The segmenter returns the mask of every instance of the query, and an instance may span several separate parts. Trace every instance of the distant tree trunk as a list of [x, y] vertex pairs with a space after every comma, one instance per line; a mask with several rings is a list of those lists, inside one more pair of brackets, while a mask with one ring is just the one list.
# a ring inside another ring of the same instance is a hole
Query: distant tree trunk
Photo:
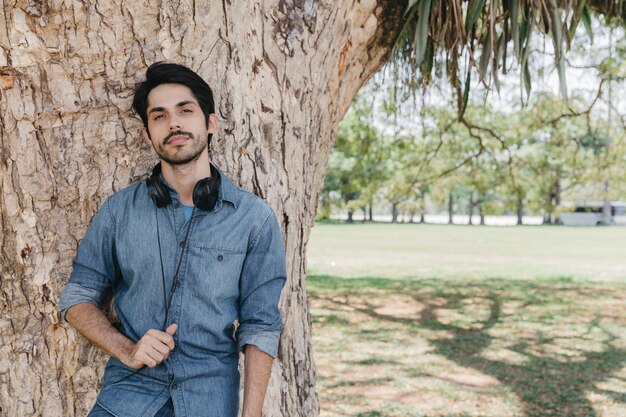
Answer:
[[543, 223], [546, 224], [553, 224], [553, 211], [555, 196], [554, 187], [552, 187], [552, 188], [549, 195], [547, 205], [549, 207], [544, 213]]
[[420, 219], [419, 223], [421, 224], [424, 224], [425, 222], [425, 213], [423, 212], [422, 211], [420, 215]]
[[367, 206], [363, 206], [365, 207], [362, 207], [363, 217], [362, 221], [364, 224], [367, 220]]
[[372, 222], [373, 220], [373, 204], [371, 203], [369, 204], [368, 213], [368, 221]]
[[448, 224], [453, 224], [453, 220], [454, 210], [453, 211], [454, 201], [453, 196], [451, 192], [450, 192], [448, 197], [448, 215], [449, 217]]
[[552, 211], [548, 210], [549, 211], [545, 211], [543, 215], [543, 224], [552, 224]]
[[398, 203], [393, 202], [392, 205], [392, 223], [397, 223], [398, 221]]
[[[554, 203], [554, 207], [558, 209], [561, 204], [561, 188], [560, 177], [558, 177], [556, 181], [554, 186], [555, 190], [554, 195], [555, 196]], [[561, 217], [560, 219], [560, 214], [557, 214], [554, 219], [554, 223], [557, 224], [562, 224]]]
[[485, 216], [483, 211], [483, 207], [482, 204], [480, 204], [478, 205], [480, 220], [480, 225], [485, 225]]
[[517, 225], [523, 225], [524, 204], [524, 202], [522, 196], [518, 196], [517, 207]]
[[354, 222], [353, 215], [354, 214], [352, 210], [348, 210], [347, 224], [348, 223], [352, 223]]
[[[611, 225], [613, 216], [611, 202], [608, 198], [605, 197], [603, 204], [601, 225]], [[606, 181], [605, 182], [605, 196], [608, 195], [609, 188], [609, 184], [608, 180]]]
[[288, 278], [280, 304], [285, 326], [265, 405], [264, 416], [315, 417], [319, 412], [311, 345], [311, 321], [307, 305], [304, 242], [308, 241], [329, 154], [339, 123], [360, 87], [388, 58], [404, 18], [407, 1], [322, 2], [270, 0], [250, 2], [173, 0], [159, 3], [124, 0], [94, 1], [29, 1], [0, 3], [0, 253], [0, 326], [0, 416], [84, 417], [94, 402], [106, 357], [60, 319], [58, 308], [59, 294], [70, 274], [72, 258], [90, 220], [105, 196], [146, 175], [156, 158], [140, 138], [140, 122], [129, 113], [133, 86], [144, 77], [146, 65], [162, 60], [184, 63], [200, 73], [214, 89], [220, 131], [213, 140], [212, 160], [240, 185], [264, 198], [275, 209], [286, 242]]
[[468, 225], [472, 225], [472, 218], [474, 210], [475, 201], [474, 200], [474, 193], [472, 192], [470, 196], [469, 206], [468, 210], [469, 214]]

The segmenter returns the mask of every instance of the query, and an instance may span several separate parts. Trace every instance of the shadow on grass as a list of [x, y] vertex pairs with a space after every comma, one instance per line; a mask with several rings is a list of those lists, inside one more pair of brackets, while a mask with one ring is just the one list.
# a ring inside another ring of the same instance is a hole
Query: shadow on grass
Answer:
[[[398, 323], [407, 326], [407, 330], [417, 328], [431, 330], [436, 335], [444, 331], [447, 335], [430, 338], [429, 342], [436, 353], [460, 365], [494, 377], [517, 395], [524, 415], [530, 417], [597, 417], [596, 412], [587, 397], [589, 393], [601, 394], [626, 407], [626, 393], [596, 388], [596, 383], [601, 382], [626, 365], [626, 349], [619, 347], [618, 337], [600, 323], [600, 316], [586, 323], [588, 334], [598, 335], [592, 340], [601, 346], [586, 350], [578, 350], [575, 357], [547, 352], [561, 341], [562, 337], [535, 331], [535, 335], [519, 334], [508, 349], [524, 359], [520, 364], [484, 357], [485, 350], [497, 339], [489, 332], [506, 317], [512, 314], [521, 314], [529, 308], [546, 308], [547, 326], [558, 325], [558, 310], [556, 317], [549, 309], [560, 302], [577, 313], [584, 315], [584, 311], [576, 311], [577, 300], [597, 300], [614, 295], [617, 285], [622, 292], [624, 285], [576, 283], [567, 277], [534, 281], [518, 281], [490, 279], [463, 282], [459, 281], [424, 280], [415, 281], [378, 278], [355, 278], [345, 279], [326, 276], [310, 276], [311, 297], [368, 315], [375, 320]], [[371, 301], [376, 293], [409, 295], [422, 307], [415, 319], [379, 313]], [[443, 313], [453, 311], [462, 312], [472, 308], [471, 300], [480, 299], [489, 311], [480, 318], [460, 323], [456, 320], [445, 320]], [[503, 303], [513, 301], [517, 304], [516, 312], [503, 314]], [[359, 415], [368, 416], [384, 415], [375, 410]], [[358, 303], [350, 303], [351, 296], [360, 295]], [[368, 363], [376, 363], [376, 359], [369, 359]]]

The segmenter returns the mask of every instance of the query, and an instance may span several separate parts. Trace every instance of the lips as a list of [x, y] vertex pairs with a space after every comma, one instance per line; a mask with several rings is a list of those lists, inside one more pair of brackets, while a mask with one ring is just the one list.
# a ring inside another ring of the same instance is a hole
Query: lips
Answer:
[[190, 137], [186, 135], [180, 134], [178, 135], [173, 136], [166, 141], [166, 144], [171, 145], [180, 145], [190, 140]]

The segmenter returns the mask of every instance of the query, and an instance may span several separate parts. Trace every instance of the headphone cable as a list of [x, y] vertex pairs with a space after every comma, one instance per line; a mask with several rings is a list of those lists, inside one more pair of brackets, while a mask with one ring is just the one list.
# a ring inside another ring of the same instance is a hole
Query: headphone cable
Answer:
[[[175, 290], [178, 285], [178, 275], [189, 237], [196, 208], [194, 205], [189, 223], [183, 243], [181, 254], [170, 290], [171, 294], [169, 301], [167, 299], [167, 295], [163, 261], [162, 253], [161, 249], [160, 232], [158, 218], [158, 210], [155, 210], [155, 215], [157, 231], [157, 239], [159, 251], [159, 255], [162, 278], [164, 303], [165, 309], [165, 319], [162, 327], [162, 331], [165, 331], [169, 312]], [[113, 385], [117, 384], [138, 373], [143, 367], [136, 369], [131, 373], [114, 382]]]
[[[164, 297], [165, 309], [165, 316], [163, 326], [163, 331], [165, 331], [167, 324], [170, 310], [175, 290], [179, 285], [179, 280], [178, 278], [180, 269], [187, 247], [188, 242], [194, 219], [194, 215], [197, 207], [194, 204], [185, 236], [185, 237], [182, 243], [183, 244], [180, 256], [170, 289], [170, 297], [167, 301], [165, 281], [160, 241], [160, 237], [158, 234], [159, 252], [161, 264]], [[158, 221], [157, 223], [157, 234], [158, 232]]]

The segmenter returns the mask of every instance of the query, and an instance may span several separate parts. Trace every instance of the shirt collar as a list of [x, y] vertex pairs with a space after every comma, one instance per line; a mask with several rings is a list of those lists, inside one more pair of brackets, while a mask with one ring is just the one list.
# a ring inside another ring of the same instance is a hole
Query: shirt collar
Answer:
[[220, 182], [219, 199], [221, 200], [230, 202], [236, 209], [240, 202], [240, 194], [237, 188], [233, 182], [225, 175], [215, 165], [211, 164], [212, 171], [215, 170], [220, 178]]
[[[213, 164], [211, 164], [211, 174], [219, 176], [220, 186], [218, 197], [218, 203], [215, 208], [217, 209], [221, 206], [221, 201], [226, 201], [232, 204], [236, 210], [240, 202], [240, 196], [239, 191], [235, 185], [227, 176], [222, 173], [222, 171]], [[171, 193], [175, 195], [178, 199], [178, 194], [165, 179], [161, 173], [159, 173], [162, 181]]]

